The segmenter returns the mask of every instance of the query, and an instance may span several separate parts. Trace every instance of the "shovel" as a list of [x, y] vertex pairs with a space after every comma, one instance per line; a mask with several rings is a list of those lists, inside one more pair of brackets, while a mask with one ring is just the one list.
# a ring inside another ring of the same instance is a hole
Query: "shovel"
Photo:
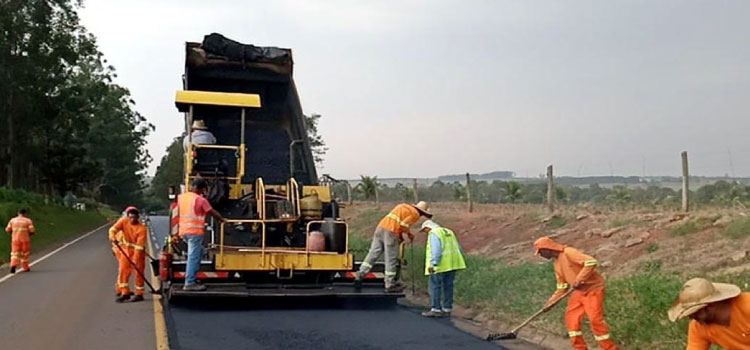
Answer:
[[[518, 334], [519, 330], [525, 326], [533, 320], [540, 315], [545, 312], [545, 308], [542, 308], [528, 318], [522, 323], [513, 329], [509, 332], [503, 333], [490, 333], [486, 338], [487, 341], [503, 340], [512, 339], [516, 339]], [[569, 296], [576, 289], [570, 288], [567, 292], [556, 300], [550, 307], [552, 307], [559, 303], [562, 300]]]
[[162, 293], [161, 289], [157, 290], [153, 286], [143, 274], [137, 267], [137, 266], [130, 258], [127, 254], [122, 248], [117, 241], [113, 241], [113, 243], [123, 255], [136, 272], [143, 279], [145, 284], [149, 287], [152, 294], [160, 294]]

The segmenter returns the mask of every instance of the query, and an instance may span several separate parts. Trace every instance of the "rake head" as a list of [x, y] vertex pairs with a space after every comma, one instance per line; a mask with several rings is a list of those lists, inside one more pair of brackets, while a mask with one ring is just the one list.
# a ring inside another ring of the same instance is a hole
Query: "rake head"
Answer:
[[517, 333], [513, 332], [508, 332], [504, 333], [490, 333], [486, 338], [487, 341], [503, 340], [512, 339], [516, 339], [517, 335]]

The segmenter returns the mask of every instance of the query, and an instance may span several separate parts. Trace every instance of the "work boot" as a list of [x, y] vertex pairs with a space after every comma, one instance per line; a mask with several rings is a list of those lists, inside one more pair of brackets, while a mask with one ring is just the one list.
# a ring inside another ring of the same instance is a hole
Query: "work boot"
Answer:
[[206, 286], [198, 284], [193, 284], [189, 285], [185, 285], [182, 289], [186, 291], [204, 291], [207, 289]]
[[436, 309], [432, 309], [421, 313], [422, 316], [427, 317], [441, 317], [443, 316], [441, 311]]
[[130, 299], [130, 294], [123, 294], [118, 297], [117, 297], [115, 301], [118, 303], [122, 303]]
[[16, 270], [16, 266], [11, 266], [10, 271], [11, 274], [15, 274]]
[[130, 302], [139, 302], [144, 300], [144, 299], [143, 295], [134, 295], [130, 300]]
[[356, 290], [360, 290], [362, 287], [362, 285], [363, 277], [361, 272], [357, 272], [356, 274], [355, 272], [354, 286]]
[[396, 284], [385, 288], [385, 292], [388, 293], [399, 293], [403, 292], [404, 289], [403, 286]]

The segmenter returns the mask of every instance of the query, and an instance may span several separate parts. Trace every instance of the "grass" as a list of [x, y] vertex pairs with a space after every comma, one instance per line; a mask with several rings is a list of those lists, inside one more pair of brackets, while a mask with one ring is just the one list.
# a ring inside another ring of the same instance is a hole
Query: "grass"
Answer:
[[[21, 204], [5, 202], [0, 204], [0, 219], [3, 225], [12, 217], [21, 205], [31, 208], [29, 215], [33, 221], [37, 232], [32, 238], [32, 257], [33, 252], [81, 232], [92, 229], [104, 223], [108, 214], [95, 211], [78, 211], [59, 206], [28, 203]], [[9, 261], [10, 247], [10, 235], [3, 234], [0, 240], [0, 264], [4, 263]]]
[[555, 215], [550, 218], [550, 220], [544, 226], [548, 229], [557, 229], [562, 227], [566, 225], [568, 220], [565, 217], [561, 216]]
[[616, 228], [621, 227], [628, 226], [632, 225], [635, 221], [634, 219], [630, 218], [617, 218], [610, 222], [609, 227], [612, 228]]
[[648, 253], [652, 253], [657, 251], [659, 249], [659, 245], [656, 243], [651, 243], [647, 245], [645, 249]]
[[674, 236], [683, 236], [694, 233], [700, 230], [700, 227], [693, 221], [689, 221], [675, 227], [670, 230], [670, 234]]
[[750, 217], [743, 217], [734, 220], [728, 224], [724, 231], [724, 235], [731, 238], [741, 238], [746, 237], [750, 235]]

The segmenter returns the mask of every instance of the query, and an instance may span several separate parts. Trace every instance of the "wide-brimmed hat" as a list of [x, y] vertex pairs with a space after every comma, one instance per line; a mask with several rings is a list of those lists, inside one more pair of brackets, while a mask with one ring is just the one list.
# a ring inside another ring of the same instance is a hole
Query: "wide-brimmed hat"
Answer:
[[430, 218], [434, 215], [429, 211], [429, 207], [426, 201], [419, 201], [418, 203], [414, 204], [414, 206], [420, 213], [420, 215]]
[[736, 285], [721, 283], [713, 283], [706, 279], [700, 278], [694, 278], [685, 283], [678, 297], [673, 301], [672, 305], [668, 311], [668, 316], [670, 321], [674, 322], [680, 319], [691, 315], [708, 305], [708, 304], [737, 297], [741, 293], [741, 289]]
[[208, 129], [204, 121], [202, 120], [194, 120], [191, 127], [192, 129], [201, 130], [206, 130]]
[[426, 220], [422, 223], [420, 231], [423, 231], [428, 228], [431, 230], [433, 230], [439, 227], [440, 227], [439, 224], [432, 220]]

